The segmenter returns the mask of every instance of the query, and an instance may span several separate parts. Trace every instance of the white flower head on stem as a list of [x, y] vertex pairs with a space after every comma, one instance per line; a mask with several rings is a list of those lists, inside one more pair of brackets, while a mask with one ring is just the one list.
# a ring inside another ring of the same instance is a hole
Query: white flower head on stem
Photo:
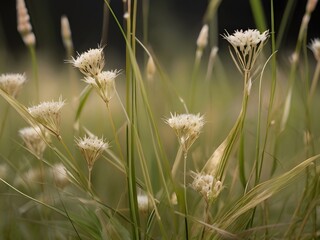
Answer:
[[204, 117], [199, 114], [171, 114], [171, 117], [166, 120], [166, 122], [175, 132], [178, 138], [180, 144], [183, 148], [184, 152], [186, 153], [197, 138], [198, 138], [201, 131], [204, 125]]
[[[44, 136], [46, 140], [49, 140], [49, 135], [46, 130], [39, 128], [41, 127], [35, 126], [37, 127], [27, 127], [20, 130], [19, 131], [19, 135], [22, 139], [28, 149], [36, 156], [40, 159], [43, 155], [43, 153], [48, 145], [46, 143], [43, 138]], [[40, 135], [42, 134], [43, 136]]]
[[202, 195], [206, 202], [210, 202], [217, 198], [220, 193], [222, 189], [222, 185], [221, 181], [217, 180], [213, 175], [209, 174], [200, 173], [196, 173], [192, 172], [191, 174], [192, 174], [194, 179], [192, 185], [191, 183], [191, 187]]
[[90, 49], [82, 54], [78, 54], [77, 58], [72, 58], [71, 63], [72, 63], [74, 67], [78, 68], [85, 76], [90, 77], [96, 77], [103, 69], [105, 64], [104, 57], [103, 48], [97, 48], [95, 49]]
[[23, 85], [26, 81], [26, 76], [23, 74], [4, 74], [0, 75], [0, 89], [1, 89], [9, 95], [14, 98], [16, 97], [22, 88]]
[[[250, 71], [253, 67], [257, 58], [266, 42], [269, 37], [269, 32], [268, 30], [262, 33], [255, 29], [249, 29], [244, 31], [242, 30], [236, 30], [231, 36], [228, 32], [221, 36], [225, 39], [230, 43], [233, 48], [235, 55], [236, 53], [236, 58], [234, 56], [231, 50], [230, 51], [234, 61], [238, 68], [240, 68], [243, 72]], [[237, 57], [238, 62], [235, 62]]]
[[111, 71], [103, 71], [100, 73], [95, 77], [86, 77], [84, 80], [86, 83], [92, 85], [96, 90], [99, 95], [103, 100], [106, 104], [108, 104], [110, 100], [111, 100], [115, 93], [115, 80], [119, 73], [119, 71], [115, 70]]
[[320, 39], [318, 38], [312, 40], [310, 45], [309, 46], [309, 47], [312, 51], [316, 60], [319, 61], [320, 61]]
[[38, 105], [34, 106], [28, 108], [29, 113], [33, 116], [36, 121], [42, 125], [53, 134], [60, 138], [60, 131], [61, 113], [61, 109], [65, 104], [65, 103], [60, 97], [59, 101], [43, 102]]
[[94, 136], [86, 136], [82, 138], [76, 139], [76, 143], [83, 155], [88, 165], [88, 169], [91, 171], [95, 162], [101, 155], [109, 146], [109, 144], [102, 138], [99, 139], [98, 137], [93, 135]]

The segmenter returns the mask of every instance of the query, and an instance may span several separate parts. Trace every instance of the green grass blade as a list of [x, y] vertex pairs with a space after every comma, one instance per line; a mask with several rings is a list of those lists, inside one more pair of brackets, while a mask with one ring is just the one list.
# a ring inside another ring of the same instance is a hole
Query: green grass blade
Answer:
[[267, 30], [267, 27], [266, 18], [264, 13], [262, 4], [261, 0], [250, 0], [250, 2], [252, 13], [255, 21], [256, 27], [257, 25], [258, 30], [263, 31]]

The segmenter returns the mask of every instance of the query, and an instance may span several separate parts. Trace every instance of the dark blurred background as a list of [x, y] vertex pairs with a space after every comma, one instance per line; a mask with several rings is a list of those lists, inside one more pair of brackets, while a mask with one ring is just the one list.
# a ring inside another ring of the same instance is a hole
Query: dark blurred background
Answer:
[[[60, 58], [64, 55], [64, 51], [60, 35], [60, 15], [67, 15], [71, 26], [75, 49], [80, 52], [96, 46], [100, 41], [102, 29], [103, 5], [103, 0], [26, 0], [37, 41], [37, 50], [42, 51], [47, 51]], [[208, 4], [208, 0], [150, 0], [149, 19], [149, 41], [153, 49], [170, 53], [171, 50], [182, 51], [184, 46], [195, 46], [195, 42], [202, 25], [204, 14]], [[218, 16], [213, 25], [218, 33], [222, 33], [227, 29], [229, 33], [240, 28], [246, 29], [255, 27], [250, 5], [248, 0], [222, 0], [218, 12]], [[9, 53], [10, 57], [15, 58], [22, 52], [26, 50], [16, 29], [16, 15], [15, 0], [1, 0], [0, 7], [0, 50]], [[296, 41], [297, 35], [307, 0], [296, 0], [294, 11], [282, 45], [288, 46]], [[124, 43], [119, 30], [111, 16], [108, 34], [107, 48], [121, 55], [124, 50]], [[309, 39], [320, 35], [320, 9], [318, 5], [310, 21], [309, 34]], [[277, 30], [286, 5], [288, 0], [274, 0], [275, 21]], [[111, 6], [120, 20], [122, 20], [123, 10], [123, 2], [119, 0], [111, 0]], [[265, 16], [270, 20], [270, 0], [263, 0]], [[139, 27], [137, 36], [142, 38], [141, 33], [141, 27]]]

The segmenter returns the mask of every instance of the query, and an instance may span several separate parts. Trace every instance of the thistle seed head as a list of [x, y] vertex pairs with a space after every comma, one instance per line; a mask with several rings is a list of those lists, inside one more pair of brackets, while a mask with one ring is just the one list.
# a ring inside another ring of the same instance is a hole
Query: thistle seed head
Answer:
[[1, 89], [9, 95], [14, 98], [16, 97], [22, 88], [23, 85], [26, 81], [26, 76], [23, 74], [4, 74], [0, 75], [0, 89]]
[[96, 49], [90, 49], [82, 54], [78, 54], [77, 58], [72, 58], [71, 63], [72, 63], [74, 67], [78, 68], [86, 77], [95, 77], [101, 72], [104, 67], [105, 63], [104, 58], [103, 48], [98, 48]]
[[95, 162], [109, 146], [109, 144], [102, 138], [99, 139], [97, 136], [91, 135], [93, 136], [86, 136], [82, 138], [79, 138], [75, 140], [78, 147], [82, 153], [88, 165], [88, 169], [91, 171], [93, 166]]

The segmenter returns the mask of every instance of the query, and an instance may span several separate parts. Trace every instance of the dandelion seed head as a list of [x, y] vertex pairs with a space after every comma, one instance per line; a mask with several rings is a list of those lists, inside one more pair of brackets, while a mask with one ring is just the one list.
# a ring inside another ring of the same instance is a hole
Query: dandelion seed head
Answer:
[[101, 155], [107, 148], [108, 150], [109, 144], [102, 138], [98, 138], [97, 136], [91, 135], [93, 136], [86, 136], [82, 138], [79, 138], [75, 140], [78, 147], [84, 156], [87, 162], [89, 170], [91, 170], [95, 162]]
[[94, 49], [90, 49], [82, 54], [78, 54], [77, 58], [72, 58], [71, 63], [72, 63], [74, 67], [78, 68], [85, 76], [90, 77], [95, 77], [101, 72], [104, 67], [105, 63], [104, 58], [103, 48], [98, 48]]
[[46, 131], [41, 129], [41, 128], [37, 126], [35, 127], [27, 127], [19, 130], [19, 135], [22, 139], [28, 149], [39, 158], [42, 158], [44, 152], [47, 146], [46, 142], [44, 140], [40, 134], [43, 133], [43, 138], [44, 136], [46, 140], [49, 140], [49, 135]]
[[53, 101], [43, 102], [38, 105], [34, 106], [28, 108], [29, 113], [42, 125], [51, 132], [57, 136], [60, 136], [60, 131], [61, 113], [61, 109], [65, 104], [65, 102], [60, 99], [58, 100], [60, 101]]
[[214, 175], [200, 173], [196, 173], [192, 173], [194, 179], [192, 184], [191, 187], [202, 195], [207, 202], [209, 202], [217, 198], [220, 193], [222, 189], [222, 185], [221, 181], [215, 179]]
[[0, 76], [0, 89], [1, 89], [7, 93], [9, 95], [15, 98], [18, 94], [22, 88], [23, 85], [26, 81], [26, 76], [23, 74], [3, 74], [1, 75]]
[[319, 61], [320, 59], [320, 39], [318, 38], [312, 40], [310, 45], [309, 46], [309, 47], [312, 51], [316, 60]]

